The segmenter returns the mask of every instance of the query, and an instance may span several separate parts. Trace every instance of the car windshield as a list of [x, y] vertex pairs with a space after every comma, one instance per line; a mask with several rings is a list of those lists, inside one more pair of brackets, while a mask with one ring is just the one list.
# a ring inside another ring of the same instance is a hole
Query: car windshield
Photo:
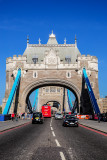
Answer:
[[57, 113], [56, 115], [61, 115], [61, 113]]
[[66, 119], [76, 119], [76, 117], [70, 115], [66, 115]]
[[34, 112], [33, 117], [42, 117], [42, 114], [40, 113], [35, 113]]

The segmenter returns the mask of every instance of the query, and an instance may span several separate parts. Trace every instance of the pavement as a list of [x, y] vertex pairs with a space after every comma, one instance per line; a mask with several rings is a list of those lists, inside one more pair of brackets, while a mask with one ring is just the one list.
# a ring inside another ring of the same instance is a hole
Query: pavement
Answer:
[[96, 120], [90, 120], [83, 119], [79, 120], [79, 123], [90, 128], [97, 130], [102, 132], [107, 133], [107, 122], [100, 121], [100, 123]]
[[31, 119], [18, 119], [18, 121], [14, 120], [15, 121], [10, 120], [6, 121], [0, 121], [0, 132], [13, 128], [18, 127], [16, 126], [20, 126], [27, 123], [31, 122]]
[[[100, 121], [100, 123], [97, 121], [93, 120], [89, 120], [83, 119], [85, 120], [79, 120], [79, 124], [81, 124], [88, 127], [102, 132], [107, 133], [107, 122]], [[18, 121], [14, 120], [14, 121], [9, 120], [7, 121], [1, 121], [0, 124], [0, 132], [13, 128], [27, 123], [31, 122], [31, 119], [19, 119]]]

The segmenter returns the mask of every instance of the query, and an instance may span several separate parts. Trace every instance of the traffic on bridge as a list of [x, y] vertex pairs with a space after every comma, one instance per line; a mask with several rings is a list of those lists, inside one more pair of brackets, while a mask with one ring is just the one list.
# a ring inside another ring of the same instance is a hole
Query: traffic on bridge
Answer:
[[8, 160], [12, 159], [19, 160], [25, 159], [26, 160], [65, 160], [107, 160], [107, 110], [102, 110], [101, 103], [102, 102], [99, 96], [98, 79], [98, 62], [97, 57], [88, 55], [86, 56], [81, 54], [77, 47], [77, 40], [75, 36], [75, 44], [65, 44], [58, 44], [55, 34], [52, 32], [49, 36], [47, 44], [41, 44], [39, 39], [39, 44], [29, 44], [29, 37], [27, 37], [27, 46], [23, 55], [15, 56], [7, 58], [6, 63], [6, 88], [5, 95], [2, 106], [2, 113], [0, 116], [0, 160]]
[[[102, 134], [100, 132], [96, 133], [95, 130], [90, 130], [81, 125], [78, 127], [64, 127], [62, 126], [63, 122], [63, 120], [55, 119], [55, 117], [51, 117], [53, 118], [45, 118], [43, 124], [36, 123], [34, 124], [31, 123], [31, 120], [22, 125], [18, 127], [0, 132], [0, 159], [6, 159], [11, 160], [9, 159], [21, 160], [25, 159], [28, 160], [32, 159], [33, 160], [42, 160], [40, 159], [49, 160], [72, 160], [70, 159], [77, 160], [83, 160], [87, 159], [88, 160], [93, 159], [102, 160], [100, 159], [106, 160], [107, 156], [107, 150], [106, 152], [107, 144], [107, 134]], [[99, 124], [98, 121], [96, 125]]]

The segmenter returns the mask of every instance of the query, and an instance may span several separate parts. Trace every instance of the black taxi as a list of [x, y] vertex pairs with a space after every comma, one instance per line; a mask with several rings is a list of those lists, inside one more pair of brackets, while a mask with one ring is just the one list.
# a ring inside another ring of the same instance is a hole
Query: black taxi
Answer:
[[44, 120], [43, 116], [41, 112], [35, 112], [34, 114], [33, 112], [32, 119], [32, 124], [36, 123], [40, 123], [43, 124]]

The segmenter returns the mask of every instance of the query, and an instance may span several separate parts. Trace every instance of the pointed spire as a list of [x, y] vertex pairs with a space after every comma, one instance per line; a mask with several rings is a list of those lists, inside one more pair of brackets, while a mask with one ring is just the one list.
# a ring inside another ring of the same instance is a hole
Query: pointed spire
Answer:
[[77, 40], [76, 35], [75, 33], [75, 40]]
[[67, 42], [66, 37], [64, 40], [64, 44], [66, 44], [66, 40]]
[[75, 46], [77, 49], [77, 39], [75, 34]]
[[53, 35], [53, 29], [52, 32], [49, 36], [51, 38], [56, 38], [55, 35], [54, 33]]
[[29, 40], [29, 35], [27, 35], [27, 46], [28, 48]]
[[49, 36], [49, 38], [47, 44], [51, 44], [49, 45], [54, 44], [58, 44], [58, 42], [57, 42], [55, 34], [53, 33], [53, 29], [52, 32]]
[[41, 43], [41, 41], [39, 37], [39, 41], [38, 39], [39, 42], [39, 46]]

